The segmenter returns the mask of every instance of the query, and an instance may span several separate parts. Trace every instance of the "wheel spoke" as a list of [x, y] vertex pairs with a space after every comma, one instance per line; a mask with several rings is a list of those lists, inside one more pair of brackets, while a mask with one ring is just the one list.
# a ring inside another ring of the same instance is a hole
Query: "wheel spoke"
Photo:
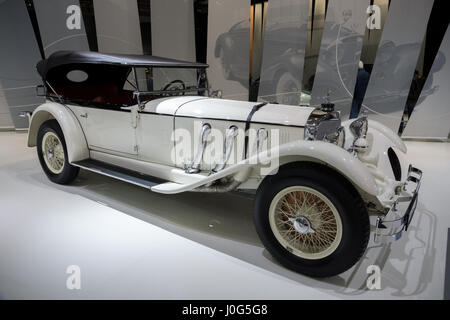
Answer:
[[[276, 231], [281, 237], [281, 241], [293, 248], [300, 256], [305, 255], [308, 257], [312, 255], [321, 254], [329, 250], [332, 246], [337, 247], [336, 243], [340, 241], [341, 234], [340, 219], [336, 209], [327, 198], [320, 193], [312, 189], [305, 187], [295, 187], [295, 191], [286, 192], [277, 202], [273, 213], [275, 221]], [[305, 226], [304, 221], [307, 221]]]

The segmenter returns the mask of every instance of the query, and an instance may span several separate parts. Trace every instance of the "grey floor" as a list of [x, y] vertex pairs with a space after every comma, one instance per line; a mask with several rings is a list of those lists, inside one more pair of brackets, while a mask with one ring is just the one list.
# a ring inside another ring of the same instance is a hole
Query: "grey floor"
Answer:
[[[342, 275], [324, 280], [317, 280], [288, 271], [276, 263], [260, 243], [252, 224], [252, 201], [233, 195], [182, 194], [169, 196], [152, 193], [144, 189], [83, 171], [73, 185], [61, 186], [50, 183], [40, 169], [35, 149], [26, 148], [26, 133], [2, 132], [0, 138], [0, 299], [20, 298], [116, 299], [308, 299], [443, 299], [447, 239], [447, 230], [450, 225], [449, 203], [450, 193], [450, 144], [408, 142], [409, 160], [425, 172], [417, 212], [409, 232], [403, 239], [390, 245], [376, 245], [371, 241], [364, 257], [359, 264]], [[65, 286], [68, 275], [65, 271], [70, 264], [81, 268], [81, 290], [70, 290]], [[374, 264], [381, 267], [381, 290], [367, 290], [367, 267]]]

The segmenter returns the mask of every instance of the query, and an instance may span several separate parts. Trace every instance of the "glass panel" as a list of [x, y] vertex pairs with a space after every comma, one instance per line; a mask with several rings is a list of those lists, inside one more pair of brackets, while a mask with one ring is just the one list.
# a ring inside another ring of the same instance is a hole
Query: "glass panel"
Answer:
[[213, 90], [222, 90], [224, 98], [240, 100], [248, 100], [250, 49], [250, 0], [210, 0], [208, 3], [208, 41], [207, 62], [210, 66], [207, 72], [210, 85]]
[[268, 5], [267, 12], [266, 27], [264, 35], [264, 44], [261, 75], [259, 89], [258, 100], [263, 101], [276, 101], [280, 103], [287, 104], [296, 105], [300, 104], [300, 99], [301, 83], [303, 75], [304, 60], [306, 43], [309, 0], [270, 0]]
[[136, 0], [94, 0], [94, 11], [97, 34], [98, 48], [99, 52], [110, 53], [143, 54], [142, 44], [139, 21], [139, 15]]
[[[194, 10], [193, 0], [152, 0], [151, 4], [152, 40], [152, 55], [187, 61], [196, 61], [195, 45]], [[155, 68], [153, 71], [153, 85], [155, 90], [163, 89], [170, 81], [181, 80], [187, 85], [191, 85], [197, 81], [196, 70], [178, 69], [165, 69]]]
[[433, 5], [433, 1], [423, 0], [397, 0], [391, 2], [380, 45], [378, 50], [363, 104], [371, 113], [370, 117], [386, 125], [396, 132], [398, 131], [415, 69], [421, 49], [430, 13]]
[[320, 51], [313, 87], [311, 101], [311, 105], [319, 105], [326, 101], [328, 91], [330, 91], [330, 101], [335, 103], [335, 109], [341, 111], [343, 116], [348, 116], [353, 97], [361, 51], [366, 25], [366, 11], [369, 4], [368, 0], [361, 1], [347, 0], [329, 1]]
[[16, 128], [28, 128], [28, 120], [23, 118], [19, 117], [20, 112], [33, 110], [45, 99], [36, 96], [35, 86], [42, 83], [41, 79], [36, 71], [36, 64], [41, 58], [39, 48], [37, 44], [34, 32], [25, 3], [24, 1], [0, 1], [0, 39], [2, 39], [0, 54], [0, 78], [2, 90], [6, 101], [10, 109], [11, 116]]
[[450, 109], [448, 101], [450, 101], [450, 91], [448, 90], [450, 81], [450, 28], [448, 28], [438, 53], [435, 59], [432, 67], [410, 119], [407, 124], [403, 136], [411, 137], [436, 138], [448, 138], [450, 134]]
[[[197, 80], [197, 69], [175, 68], [135, 68], [138, 82], [139, 91], [166, 91], [163, 93], [153, 93], [152, 95], [162, 96], [163, 95], [199, 95], [198, 87]], [[136, 82], [134, 78], [134, 73], [129, 73], [128, 80], [124, 85], [124, 89], [129, 90], [135, 90], [132, 85], [135, 85]]]
[[[89, 47], [79, 4], [79, 1], [67, 0], [33, 0], [40, 32], [46, 58], [52, 53], [59, 50], [89, 50]], [[70, 14], [66, 14], [67, 9], [71, 9]], [[69, 29], [67, 25], [75, 27], [75, 29]]]

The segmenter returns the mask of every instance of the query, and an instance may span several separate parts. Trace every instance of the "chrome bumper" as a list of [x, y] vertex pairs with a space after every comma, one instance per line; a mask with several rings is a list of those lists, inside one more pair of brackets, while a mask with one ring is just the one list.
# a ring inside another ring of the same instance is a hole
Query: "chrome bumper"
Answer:
[[[403, 186], [402, 194], [399, 196], [386, 216], [379, 216], [377, 219], [374, 239], [376, 243], [385, 242], [391, 242], [400, 239], [403, 233], [407, 231], [415, 212], [418, 199], [418, 193], [420, 188], [422, 176], [422, 171], [410, 165], [408, 169], [407, 178]], [[399, 216], [398, 204], [402, 202], [409, 202], [406, 210], [403, 216]], [[411, 185], [413, 185], [412, 192], [407, 189], [411, 189]]]

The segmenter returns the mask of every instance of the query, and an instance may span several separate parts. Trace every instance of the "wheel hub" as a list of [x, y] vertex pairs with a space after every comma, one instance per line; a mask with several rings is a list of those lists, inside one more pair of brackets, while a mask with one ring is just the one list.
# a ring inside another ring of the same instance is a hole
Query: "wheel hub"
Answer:
[[290, 186], [280, 191], [272, 200], [269, 210], [270, 227], [280, 244], [295, 255], [302, 258], [312, 260], [321, 259], [333, 253], [338, 246], [342, 238], [342, 224], [339, 213], [334, 205], [325, 195], [310, 187], [306, 186]]
[[53, 132], [46, 132], [42, 140], [42, 155], [44, 159], [46, 165], [49, 170], [54, 174], [59, 174], [63, 171], [65, 158], [63, 146], [59, 137]]
[[49, 160], [53, 159], [54, 155], [54, 151], [52, 148], [48, 150], [47, 155]]
[[315, 231], [312, 227], [310, 221], [305, 217], [303, 216], [299, 216], [301, 217], [293, 218], [289, 218], [289, 221], [292, 222], [294, 227], [296, 231], [302, 234], [315, 233]]

